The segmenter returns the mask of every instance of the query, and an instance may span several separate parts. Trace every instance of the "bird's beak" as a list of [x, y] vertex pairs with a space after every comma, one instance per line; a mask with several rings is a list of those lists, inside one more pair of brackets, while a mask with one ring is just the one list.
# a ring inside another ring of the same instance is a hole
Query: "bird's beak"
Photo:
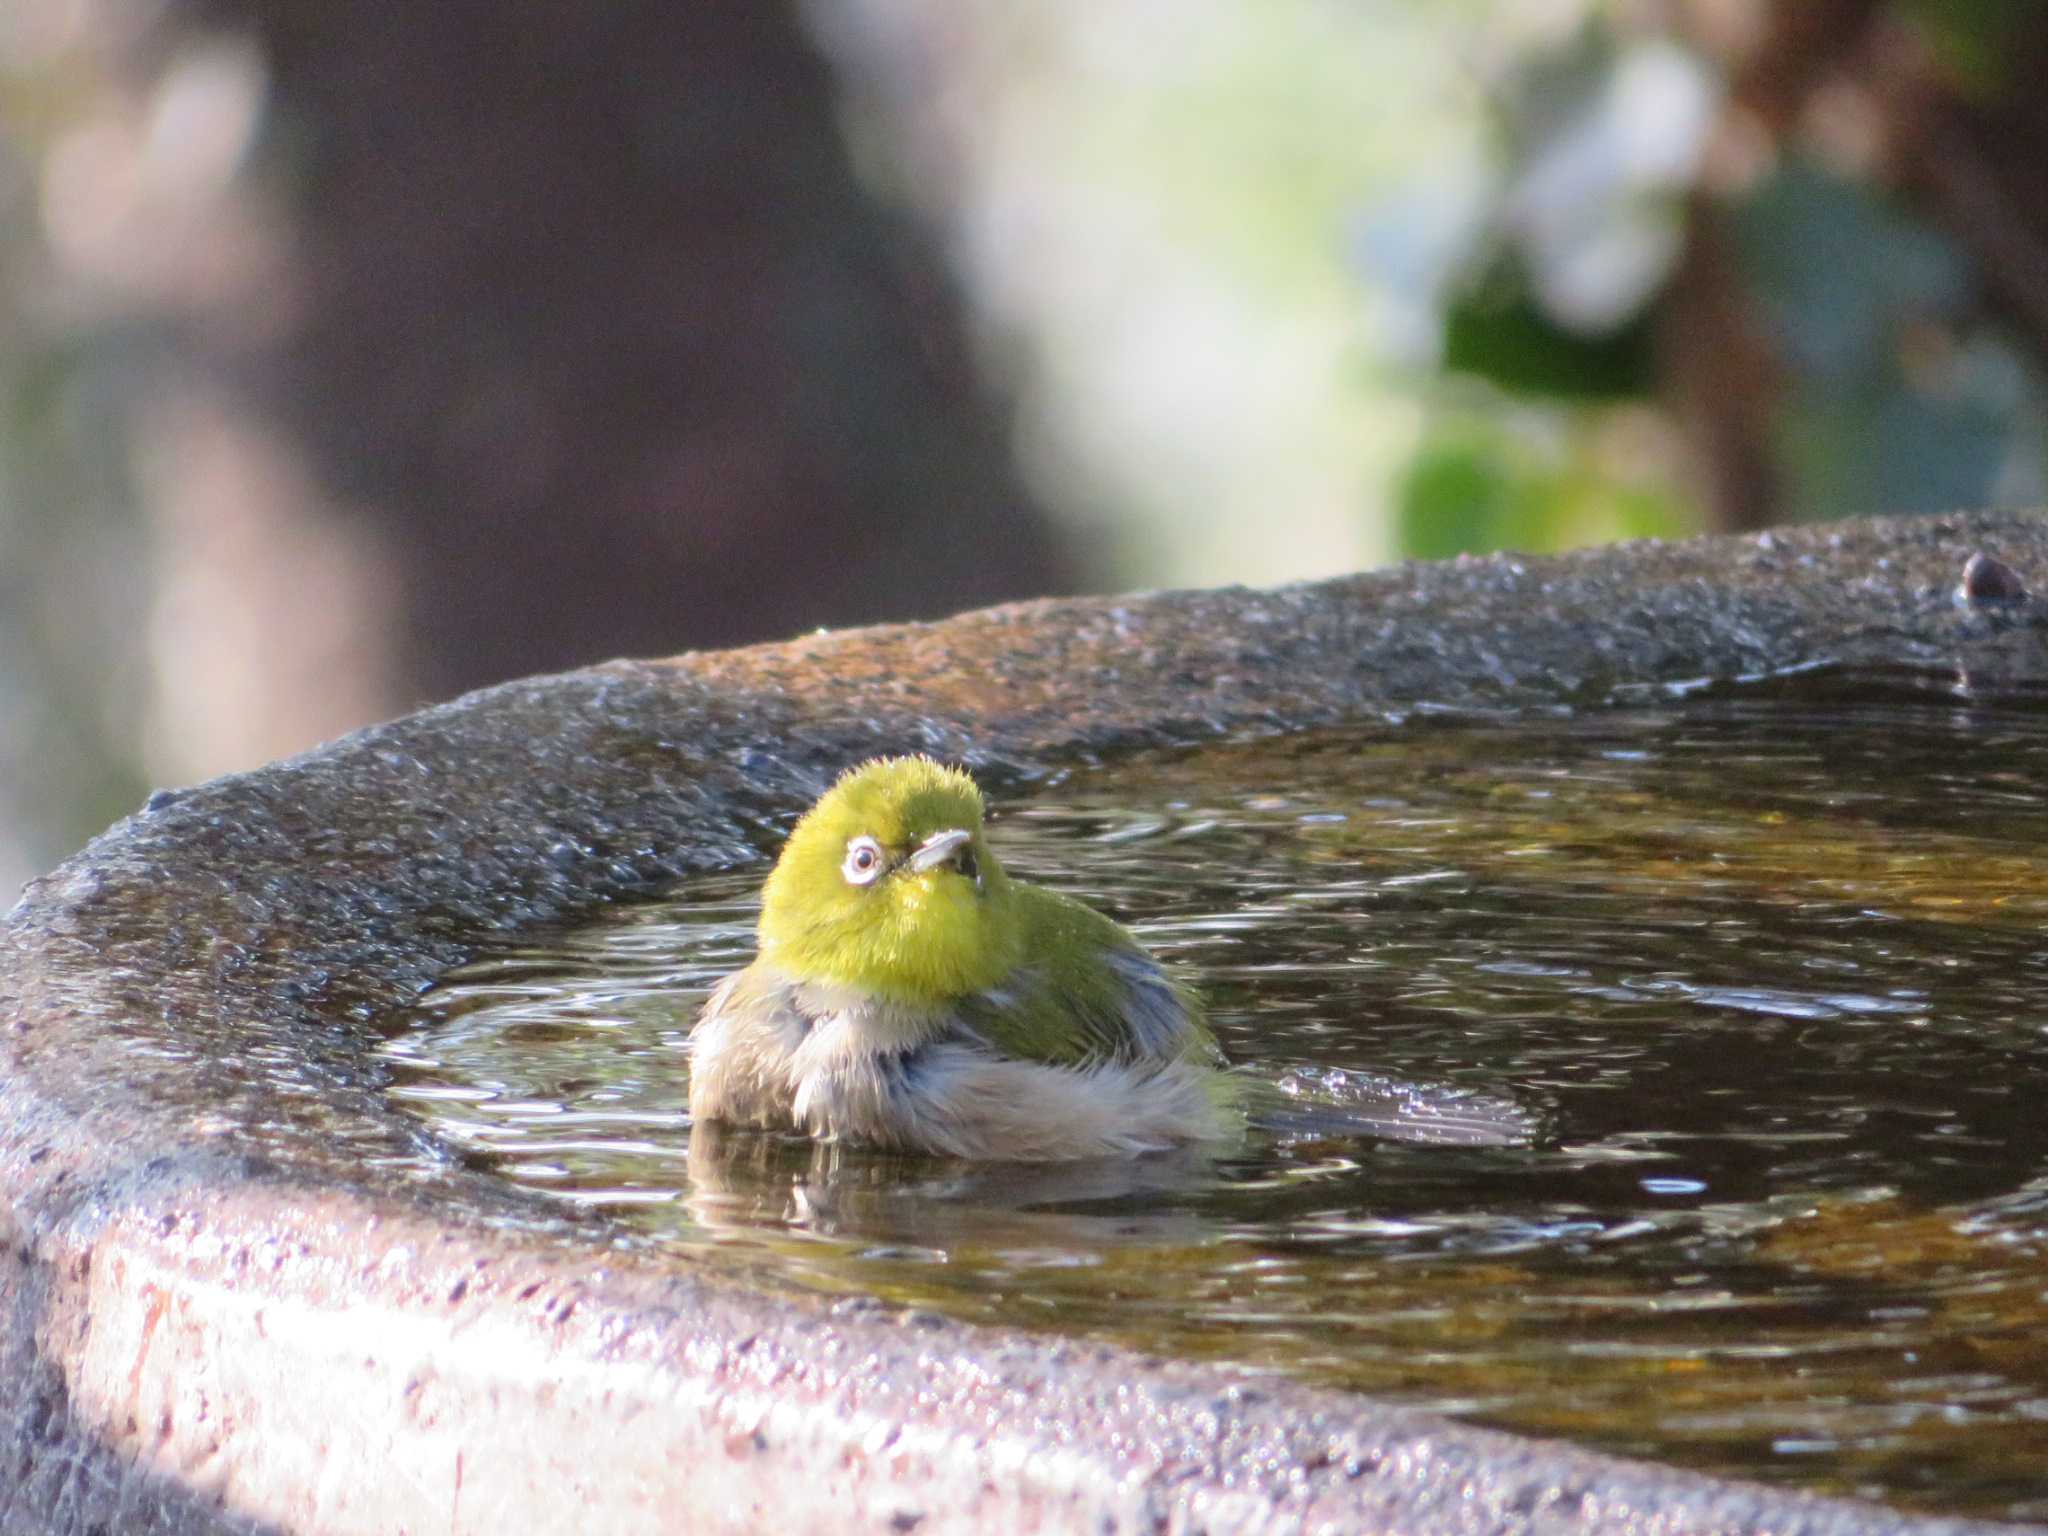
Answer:
[[909, 869], [919, 873], [926, 872], [956, 860], [972, 839], [972, 832], [960, 829], [953, 829], [934, 834], [923, 842], [908, 860]]

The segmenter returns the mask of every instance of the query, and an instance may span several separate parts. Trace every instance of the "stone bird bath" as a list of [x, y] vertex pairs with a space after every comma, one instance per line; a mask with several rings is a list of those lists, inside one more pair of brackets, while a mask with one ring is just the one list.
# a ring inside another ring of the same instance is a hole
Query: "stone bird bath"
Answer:
[[1958, 516], [1527, 560], [1501, 558], [1404, 568], [1309, 586], [1017, 605], [930, 625], [831, 634], [740, 652], [611, 665], [508, 685], [362, 732], [302, 757], [152, 800], [27, 892], [0, 936], [0, 1531], [849, 1531], [1926, 1532], [1974, 1528], [1610, 1458], [1301, 1386], [1246, 1386], [1209, 1368], [860, 1304], [765, 1294], [679, 1259], [615, 1251], [598, 1231], [466, 1164], [380, 1095], [374, 1023], [465, 957], [474, 940], [757, 855], [763, 825], [805, 803], [837, 767], [874, 751], [922, 749], [971, 762], [993, 786], [1082, 754], [1367, 720], [1423, 700], [1450, 706], [1597, 705], [1616, 689], [1835, 662], [1909, 661], [2048, 678], [2048, 628], [2031, 600], [1972, 608], [1952, 596], [1967, 557], [1983, 548], [2048, 581], [2048, 524], [2019, 516]]

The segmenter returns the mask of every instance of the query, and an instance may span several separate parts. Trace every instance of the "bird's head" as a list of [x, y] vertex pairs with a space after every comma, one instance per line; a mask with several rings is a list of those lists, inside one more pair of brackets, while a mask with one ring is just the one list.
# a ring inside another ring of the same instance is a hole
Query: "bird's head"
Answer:
[[792, 832], [764, 888], [759, 931], [763, 957], [798, 980], [838, 985], [909, 1008], [931, 1006], [993, 985], [1017, 963], [1022, 940], [1012, 907], [1010, 883], [984, 841], [982, 794], [969, 776], [921, 756], [874, 760], [850, 770], [804, 815]]

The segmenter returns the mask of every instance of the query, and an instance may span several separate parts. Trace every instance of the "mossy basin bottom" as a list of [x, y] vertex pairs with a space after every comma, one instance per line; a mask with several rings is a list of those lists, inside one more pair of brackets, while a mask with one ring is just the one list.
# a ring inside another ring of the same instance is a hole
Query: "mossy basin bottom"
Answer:
[[[709, 987], [751, 956], [756, 867], [711, 877], [575, 930], [525, 934], [470, 965], [389, 1026], [389, 1092], [448, 1142], [544, 1199], [588, 1207], [606, 1240], [726, 1263], [766, 1284], [829, 1290], [1341, 1385], [1483, 1422], [1697, 1467], [1948, 1512], [2048, 1518], [2048, 685], [1985, 685], [1949, 672], [1820, 672], [1695, 693], [1655, 692], [1616, 709], [1494, 718], [1419, 713], [1366, 731], [1245, 743], [1064, 771], [997, 805], [991, 836], [1010, 869], [1110, 910], [1206, 992], [1225, 1048], [1243, 1068], [1380, 1114], [1385, 1135], [1262, 1135], [1232, 1153], [1050, 1168], [980, 1167], [690, 1128], [682, 1040]], [[1467, 1121], [1500, 1135], [1435, 1135]]]

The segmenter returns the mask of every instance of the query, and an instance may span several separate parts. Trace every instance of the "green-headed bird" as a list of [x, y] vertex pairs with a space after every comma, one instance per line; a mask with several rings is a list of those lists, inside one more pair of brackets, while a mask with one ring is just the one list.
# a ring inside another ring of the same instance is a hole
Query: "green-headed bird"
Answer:
[[1074, 899], [1011, 879], [988, 849], [981, 792], [967, 775], [920, 756], [872, 761], [848, 771], [796, 825], [764, 887], [757, 959], [715, 989], [692, 1033], [690, 1107], [694, 1119], [800, 1131], [816, 1138], [982, 1159], [1046, 1160], [1141, 1153], [1239, 1136], [1244, 1124], [1236, 1079], [1228, 1075], [1197, 1001], [1119, 924]]

